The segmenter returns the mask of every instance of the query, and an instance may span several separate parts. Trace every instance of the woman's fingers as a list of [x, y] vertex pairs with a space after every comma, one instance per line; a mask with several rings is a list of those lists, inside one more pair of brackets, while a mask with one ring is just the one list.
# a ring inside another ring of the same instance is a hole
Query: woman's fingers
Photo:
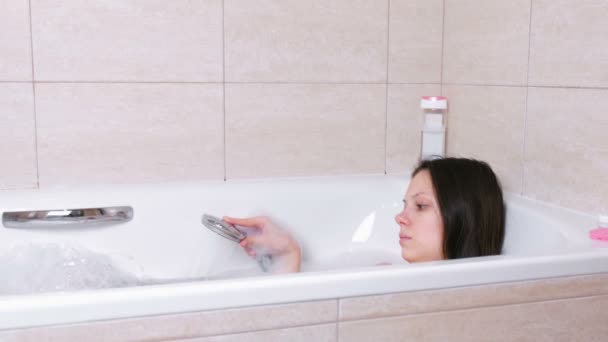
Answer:
[[266, 225], [268, 220], [264, 217], [239, 218], [236, 218], [224, 216], [223, 219], [225, 221], [232, 224], [252, 228], [263, 229]]
[[244, 250], [245, 248], [246, 253], [250, 256], [255, 258], [257, 256], [255, 250], [249, 247], [245, 247]]
[[263, 246], [263, 242], [260, 237], [259, 235], [255, 236], [249, 236], [242, 240], [239, 244], [244, 248], [252, 248], [257, 246], [259, 247]]
[[239, 244], [246, 252], [246, 253], [252, 257], [256, 257], [257, 255], [256, 249], [263, 248], [265, 247], [260, 243], [259, 238], [260, 237], [254, 236], [252, 237], [248, 237], [242, 240]]

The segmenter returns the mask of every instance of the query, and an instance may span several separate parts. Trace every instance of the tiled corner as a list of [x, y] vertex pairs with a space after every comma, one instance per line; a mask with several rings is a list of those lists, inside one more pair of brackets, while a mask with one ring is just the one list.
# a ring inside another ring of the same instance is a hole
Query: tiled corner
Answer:
[[515, 193], [521, 193], [522, 187], [524, 128], [524, 123], [526, 108], [526, 87], [470, 86], [454, 86], [444, 86], [443, 90], [449, 101], [447, 150], [449, 155], [479, 159], [488, 162], [499, 178], [504, 190]]
[[238, 334], [207, 337], [184, 340], [180, 340], [180, 342], [254, 342], [258, 341], [273, 342], [281, 342], [285, 341], [296, 342], [308, 342], [312, 341], [319, 342], [337, 342], [337, 323], [324, 325], [299, 327], [286, 329], [280, 329], [260, 331]]
[[476, 0], [445, 0], [445, 24], [443, 63], [443, 82], [450, 83], [509, 85], [527, 85], [528, 52], [529, 40], [530, 0], [515, 0], [511, 1], [495, 0], [480, 1]]
[[[83, 323], [81, 324], [33, 328], [0, 332], [0, 340], [5, 341], [117, 341], [163, 341], [221, 335], [249, 338], [256, 337], [290, 336], [295, 338], [308, 336], [315, 337], [330, 336], [329, 331], [335, 336], [335, 324], [324, 325], [324, 323], [334, 323], [337, 318], [337, 306], [335, 300], [329, 300], [254, 307], [190, 313], [99, 322]], [[316, 324], [313, 329], [289, 328]], [[269, 335], [265, 335], [257, 330], [267, 330]], [[92, 330], [95, 334], [91, 335]]]
[[599, 295], [608, 295], [608, 274], [559, 278], [522, 282], [427, 291], [410, 292], [369, 296], [356, 297], [340, 299], [340, 321], [368, 319], [396, 316], [469, 309], [490, 306], [513, 304]]
[[29, 9], [29, 4], [28, 0], [0, 0], [0, 35], [0, 81], [32, 81], [32, 66], [31, 43]]
[[234, 178], [369, 173], [383, 173], [385, 150], [385, 109], [386, 85], [343, 84], [339, 85], [323, 84], [226, 84], [226, 178]]
[[36, 98], [38, 122], [38, 139], [40, 186], [109, 183], [142, 183], [176, 181], [192, 181], [204, 179], [223, 179], [223, 133], [222, 86], [217, 84], [130, 84], [44, 83], [36, 85]]
[[608, 89], [601, 90], [587, 89], [530, 88], [529, 92], [525, 156], [524, 195], [590, 213], [608, 213], [608, 142], [606, 134], [608, 130], [608, 117], [605, 110], [608, 106]]
[[230, 82], [385, 82], [387, 72], [388, 0], [336, 0], [332, 1], [318, 0], [310, 0], [303, 2], [299, 0], [226, 0], [225, 5], [225, 50], [226, 80]]
[[406, 340], [419, 341], [541, 341], [601, 341], [608, 333], [608, 327], [606, 320], [608, 296], [591, 297], [515, 305], [501, 306], [467, 310], [405, 316], [382, 319], [346, 322], [340, 322], [338, 329], [340, 340], [347, 341], [402, 341]]
[[389, 82], [432, 83], [441, 83], [441, 69], [443, 17], [443, 0], [391, 0], [390, 5], [389, 66]]
[[160, 0], [124, 0], [94, 1], [64, 0], [59, 7], [56, 1], [42, 0], [32, 0], [32, 24], [35, 61], [35, 80], [40, 81], [184, 81], [222, 82], [222, 0], [197, 1], [177, 0], [170, 3]]
[[0, 189], [14, 189], [37, 188], [36, 151], [36, 136], [33, 91], [32, 83], [0, 83], [0, 166]]
[[596, 0], [575, 2], [567, 0], [533, 0], [530, 58], [530, 85], [562, 86], [608, 87], [608, 26], [605, 21], [608, 16], [608, 2], [603, 0]]
[[421, 146], [421, 131], [423, 124], [423, 116], [420, 107], [420, 97], [428, 95], [440, 95], [440, 86], [436, 84], [421, 85], [389, 84], [388, 93], [387, 138], [387, 173], [391, 173], [402, 174], [411, 172], [419, 159]]

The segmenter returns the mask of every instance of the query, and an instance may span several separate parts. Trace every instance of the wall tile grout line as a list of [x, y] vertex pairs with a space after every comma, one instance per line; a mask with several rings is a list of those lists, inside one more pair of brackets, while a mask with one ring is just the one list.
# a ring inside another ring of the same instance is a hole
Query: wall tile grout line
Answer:
[[517, 88], [517, 87], [521, 88], [525, 87], [536, 88], [559, 89], [572, 89], [593, 90], [608, 90], [608, 87], [594, 87], [572, 86], [558, 86], [536, 85], [533, 84], [529, 85], [523, 84], [519, 85], [505, 84], [486, 84], [464, 83], [444, 83], [444, 85], [464, 86], [468, 86], [472, 87], [476, 86], [481, 87], [512, 87]]
[[528, 50], [527, 69], [526, 86], [525, 103], [525, 107], [523, 125], [523, 136], [521, 150], [521, 184], [520, 193], [523, 197], [524, 193], [525, 179], [526, 161], [525, 157], [526, 153], [527, 131], [528, 117], [529, 102], [530, 78], [530, 63], [531, 49], [532, 27], [532, 22], [533, 0], [530, 0], [529, 25], [529, 35]]
[[442, 17], [442, 26], [441, 47], [441, 51], [440, 72], [440, 95], [443, 95], [443, 86], [444, 82], [443, 78], [444, 68], [444, 56], [445, 34], [445, 19], [446, 7], [445, 0], [443, 0]]
[[400, 82], [396, 81], [394, 82], [390, 82], [387, 84], [392, 85], [439, 85], [442, 83], [438, 82]]
[[458, 86], [479, 87], [501, 87], [522, 88], [528, 86], [525, 84], [497, 84], [499, 83], [494, 84], [478, 83], [468, 83], [448, 82], [444, 82], [443, 85], [452, 86]]
[[[119, 81], [97, 80], [80, 81], [68, 80], [55, 80], [51, 81], [45, 80], [47, 81], [35, 81], [35, 83], [72, 83], [79, 84], [77, 83], [90, 84], [125, 84], [219, 84], [223, 83], [230, 84], [299, 84], [322, 85], [384, 85], [388, 82], [383, 81], [381, 82], [362, 82], [340, 81], [263, 81], [227, 81], [229, 82], [219, 81], [145, 81], [123, 80]], [[25, 83], [30, 81], [14, 81]], [[413, 84], [426, 84], [424, 83], [410, 83]], [[14, 82], [12, 81], [0, 81], [1, 82]]]
[[[440, 75], [440, 90], [439, 94], [444, 97], [444, 81], [443, 77], [444, 71], [444, 56], [445, 34], [445, 24], [446, 4], [446, 0], [443, 0], [442, 17], [442, 25], [441, 48]], [[449, 137], [449, 128], [450, 120], [451, 116], [449, 112], [449, 98], [448, 100], [448, 108], [444, 119], [446, 132], [444, 135], [444, 147], [445, 149], [444, 153], [447, 157], [449, 152], [448, 146], [450, 146]]]
[[33, 34], [32, 13], [32, 9], [31, 0], [28, 0], [28, 11], [29, 19], [30, 41], [31, 63], [31, 83], [35, 83], [35, 67], [34, 59], [33, 38]]
[[336, 298], [337, 312], [336, 323], [335, 327], [336, 331], [336, 340], [337, 342], [340, 341], [339, 335], [341, 316], [341, 312], [340, 298]]
[[[276, 85], [285, 84], [300, 85], [298, 84], [309, 85], [400, 85], [445, 85], [464, 86], [495, 87], [526, 87], [535, 88], [558, 89], [604, 90], [608, 90], [608, 87], [595, 87], [585, 86], [563, 85], [554, 86], [548, 85], [523, 84], [519, 85], [507, 84], [462, 83], [452, 82], [445, 82], [441, 83], [435, 82], [401, 82], [397, 81], [391, 82], [322, 82], [296, 81], [285, 82], [283, 81], [269, 82], [241, 82], [201, 81], [193, 81], [102, 81], [34, 81], [33, 84], [223, 84], [248, 84], [252, 85], [263, 84]], [[0, 83], [32, 83], [32, 81], [26, 81], [18, 80], [14, 81], [6, 80], [0, 80]]]
[[384, 173], [387, 174], [388, 172], [388, 118], [389, 86], [389, 79], [390, 47], [390, 7], [391, 1], [387, 0], [387, 30], [386, 67], [385, 92], [385, 111], [384, 140]]
[[606, 87], [600, 87], [580, 86], [570, 86], [566, 85], [560, 86], [545, 85], [533, 84], [528, 84], [528, 87], [533, 88], [557, 89], [571, 89], [592, 90], [608, 90], [608, 86]]
[[36, 93], [35, 70], [33, 41], [32, 7], [31, 0], [29, 0], [28, 3], [29, 27], [30, 31], [30, 42], [31, 62], [32, 80], [31, 84], [32, 88], [33, 104], [34, 132], [35, 155], [36, 161], [36, 189], [40, 189], [40, 180], [39, 161], [38, 138], [37, 110], [36, 101]]
[[225, 58], [226, 51], [225, 46], [225, 0], [222, 0], [222, 88], [223, 90], [222, 95], [223, 117], [223, 165], [224, 181], [228, 180], [227, 179], [226, 158], [227, 160], [226, 147], [226, 98], [226, 75]]
[[84, 81], [64, 80], [55, 80], [51, 81], [47, 80], [38, 80], [33, 83], [42, 84], [220, 84], [224, 82], [220, 81], [146, 81], [124, 80], [115, 81], [101, 80], [88, 80]]

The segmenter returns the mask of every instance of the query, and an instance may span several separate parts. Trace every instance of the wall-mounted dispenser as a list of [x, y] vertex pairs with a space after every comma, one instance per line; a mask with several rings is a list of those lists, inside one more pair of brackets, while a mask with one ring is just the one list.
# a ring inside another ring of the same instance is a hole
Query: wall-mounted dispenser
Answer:
[[421, 152], [420, 159], [432, 159], [445, 156], [446, 117], [447, 111], [447, 98], [442, 96], [423, 96], [421, 99], [421, 106], [423, 114], [423, 125], [421, 137]]

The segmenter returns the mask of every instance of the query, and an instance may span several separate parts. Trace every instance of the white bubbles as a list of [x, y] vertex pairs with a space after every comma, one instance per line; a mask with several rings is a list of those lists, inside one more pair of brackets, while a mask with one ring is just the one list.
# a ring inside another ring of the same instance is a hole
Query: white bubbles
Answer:
[[69, 291], [85, 289], [113, 288], [139, 285], [143, 284], [137, 277], [115, 266], [110, 257], [84, 249], [55, 244], [30, 244], [12, 247], [0, 255], [0, 273], [2, 277], [0, 284], [0, 294], [15, 294], [36, 293], [54, 291]]

